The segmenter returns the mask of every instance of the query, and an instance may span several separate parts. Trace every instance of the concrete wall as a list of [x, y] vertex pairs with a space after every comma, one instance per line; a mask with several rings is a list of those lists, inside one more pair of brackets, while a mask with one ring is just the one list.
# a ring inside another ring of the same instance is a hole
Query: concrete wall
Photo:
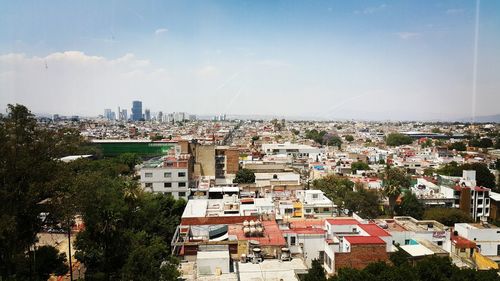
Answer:
[[195, 165], [195, 172], [194, 176], [210, 176], [215, 177], [215, 146], [211, 145], [196, 145], [195, 152], [195, 161], [199, 169], [198, 171]]

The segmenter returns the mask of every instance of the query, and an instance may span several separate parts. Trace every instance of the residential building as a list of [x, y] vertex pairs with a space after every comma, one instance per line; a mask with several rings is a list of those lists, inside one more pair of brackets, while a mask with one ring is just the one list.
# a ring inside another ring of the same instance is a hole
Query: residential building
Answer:
[[189, 171], [189, 166], [190, 154], [181, 154], [177, 156], [167, 156], [154, 158], [144, 163], [140, 171], [140, 179], [141, 185], [146, 191], [155, 192], [160, 192], [168, 195], [172, 195], [175, 199], [182, 198], [187, 199], [190, 194]]
[[459, 223], [455, 224], [454, 230], [458, 233], [457, 234], [475, 243], [479, 253], [484, 256], [486, 256], [498, 262], [500, 261], [500, 228], [496, 226], [484, 222], [482, 223]]

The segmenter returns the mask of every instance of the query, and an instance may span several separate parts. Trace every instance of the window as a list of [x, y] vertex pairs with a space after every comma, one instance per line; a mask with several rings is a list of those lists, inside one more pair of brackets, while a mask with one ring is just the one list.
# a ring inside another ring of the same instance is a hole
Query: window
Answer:
[[295, 236], [291, 236], [290, 239], [290, 245], [296, 245], [296, 237]]
[[312, 210], [310, 209], [306, 209], [306, 213], [311, 213]]
[[178, 185], [178, 187], [186, 187], [186, 182], [179, 182]]
[[178, 177], [185, 177], [186, 175], [186, 173], [184, 172], [178, 172]]
[[150, 183], [145, 183], [145, 187], [150, 188], [154, 187], [153, 186], [153, 183], [152, 183], [148, 182]]
[[146, 174], [145, 172], [145, 177], [148, 178], [149, 178], [153, 177], [153, 173], [149, 172], [147, 172]]
[[164, 174], [164, 178], [170, 178], [172, 175], [172, 173], [170, 172], [165, 172]]
[[313, 199], [317, 199], [318, 198], [318, 194], [313, 194], [312, 197]]
[[172, 187], [172, 183], [170, 182], [165, 182], [164, 185], [165, 188], [169, 188]]
[[186, 195], [186, 193], [184, 192], [179, 192], [178, 195], [180, 197], [185, 197]]
[[460, 252], [465, 253], [466, 251], [466, 249], [465, 248], [461, 248], [460, 251]]
[[443, 244], [443, 242], [441, 241], [437, 241], [437, 245], [440, 246], [444, 245]]
[[410, 240], [408, 239], [405, 240], [405, 245], [409, 245], [410, 244]]
[[500, 245], [497, 245], [497, 256], [500, 256]]
[[325, 254], [325, 263], [331, 271], [332, 267], [332, 260], [328, 254]]

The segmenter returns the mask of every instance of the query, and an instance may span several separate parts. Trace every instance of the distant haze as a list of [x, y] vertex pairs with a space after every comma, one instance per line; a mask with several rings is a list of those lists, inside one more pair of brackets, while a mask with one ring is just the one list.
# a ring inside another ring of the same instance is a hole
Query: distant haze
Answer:
[[[50, 2], [28, 1], [4, 1], [0, 10], [0, 107], [2, 112], [8, 103], [26, 104], [33, 112], [91, 116], [102, 114], [105, 107], [116, 111], [118, 106], [130, 110], [133, 100], [143, 100], [143, 108], [164, 112], [183, 111], [196, 114], [295, 116], [328, 119], [392, 119], [446, 120], [500, 114], [500, 1], [481, 0], [476, 35], [476, 1], [311, 1], [95, 1]], [[477, 67], [476, 95], [472, 94], [475, 62]], [[473, 54], [477, 34], [477, 61]]]

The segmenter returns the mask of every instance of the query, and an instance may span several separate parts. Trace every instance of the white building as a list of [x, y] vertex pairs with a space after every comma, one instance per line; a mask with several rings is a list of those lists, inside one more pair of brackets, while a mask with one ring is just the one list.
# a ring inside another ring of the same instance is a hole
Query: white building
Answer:
[[181, 159], [177, 157], [163, 157], [159, 158], [156, 158], [149, 161], [144, 164], [140, 171], [140, 182], [145, 191], [154, 192], [160, 192], [169, 195], [171, 195], [176, 199], [182, 198], [187, 199], [190, 194], [187, 159]]
[[332, 216], [335, 210], [336, 206], [329, 198], [325, 196], [321, 190], [296, 190], [295, 194], [297, 198], [302, 204], [303, 212], [304, 216]]
[[493, 225], [478, 223], [473, 224], [465, 223], [456, 223], [455, 226], [455, 231], [457, 231], [459, 235], [471, 241], [475, 242], [477, 247], [482, 255], [487, 256], [494, 256], [498, 258], [494, 259], [498, 262], [500, 254], [500, 228]]
[[262, 151], [267, 155], [285, 155], [289, 157], [298, 158], [306, 158], [315, 160], [316, 159], [322, 159], [325, 155], [325, 150], [322, 148], [315, 147], [307, 145], [299, 144], [285, 143], [281, 144], [275, 143], [270, 144], [262, 144]]

